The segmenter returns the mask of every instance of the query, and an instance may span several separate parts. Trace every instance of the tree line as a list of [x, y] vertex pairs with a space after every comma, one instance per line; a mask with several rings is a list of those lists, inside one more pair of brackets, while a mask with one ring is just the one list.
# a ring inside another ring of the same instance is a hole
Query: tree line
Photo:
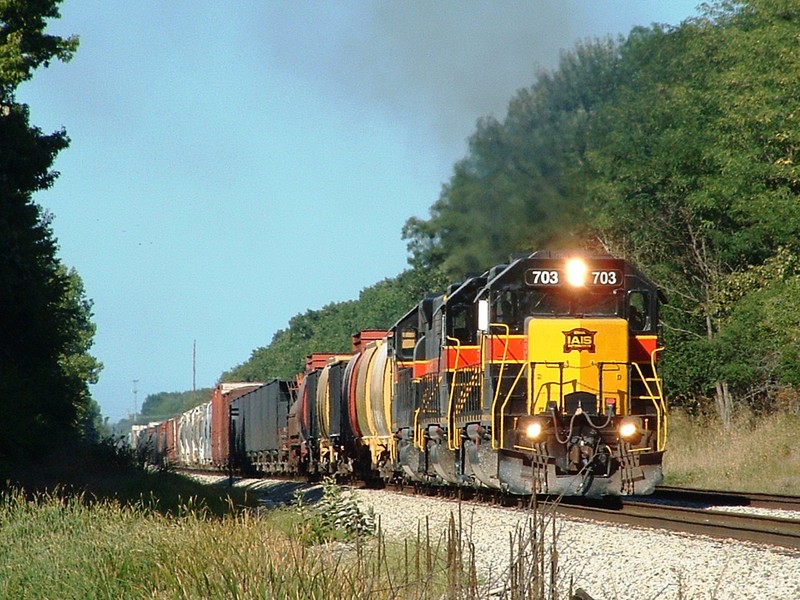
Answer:
[[57, 256], [57, 244], [50, 225], [50, 215], [33, 200], [34, 193], [51, 187], [58, 174], [51, 168], [58, 153], [67, 147], [70, 141], [64, 129], [48, 134], [30, 123], [28, 106], [17, 101], [16, 90], [21, 83], [30, 79], [34, 71], [54, 60], [68, 61], [79, 46], [77, 37], [64, 38], [45, 34], [47, 20], [59, 17], [58, 1], [6, 0], [0, 3], [0, 283], [0, 422], [4, 423], [0, 435], [0, 472], [21, 461], [82, 439], [97, 440], [101, 413], [87, 386], [95, 381], [102, 366], [89, 352], [93, 342], [92, 306], [77, 272], [63, 264]]
[[800, 53], [795, 42], [800, 29], [800, 6], [790, 0], [752, 0], [745, 2], [723, 1], [705, 5], [701, 15], [674, 26], [635, 27], [627, 36], [583, 42], [563, 54], [557, 68], [540, 72], [531, 86], [519, 91], [510, 101], [505, 119], [481, 118], [469, 140], [468, 154], [456, 165], [427, 219], [410, 218], [402, 231], [409, 248], [411, 270], [363, 292], [358, 301], [335, 304], [297, 316], [267, 346], [254, 350], [250, 360], [225, 374], [222, 378], [259, 380], [289, 376], [301, 369], [303, 356], [313, 350], [346, 351], [351, 333], [362, 327], [388, 327], [427, 292], [478, 273], [520, 251], [575, 248], [613, 253], [633, 260], [665, 289], [670, 301], [664, 312], [665, 375], [671, 402], [695, 410], [716, 411], [728, 422], [736, 405], [767, 411], [780, 404], [797, 407], [800, 377], [800, 175], [794, 153], [800, 148]]
[[470, 139], [470, 152], [458, 165], [427, 220], [409, 219], [405, 229], [414, 264], [438, 267], [454, 278], [503, 260], [510, 251], [578, 247], [612, 252], [632, 259], [663, 286], [671, 301], [664, 314], [666, 346], [665, 374], [672, 402], [706, 409], [715, 407], [727, 423], [736, 403], [760, 410], [788, 400], [796, 405], [800, 374], [800, 279], [798, 255], [800, 240], [800, 173], [794, 152], [800, 148], [800, 87], [797, 36], [800, 31], [800, 4], [785, 0], [753, 0], [705, 5], [703, 14], [675, 26], [636, 27], [627, 37], [582, 43], [562, 56], [558, 69], [540, 74], [535, 83], [512, 98], [505, 120], [483, 119]]
[[[675, 26], [636, 27], [626, 36], [583, 42], [563, 54], [557, 68], [539, 73], [533, 84], [511, 97], [505, 119], [480, 118], [463, 159], [459, 161], [426, 219], [410, 218], [402, 229], [409, 248], [409, 269], [363, 290], [358, 299], [300, 313], [265, 346], [254, 350], [249, 360], [222, 374], [221, 380], [264, 380], [295, 375], [311, 351], [348, 352], [352, 333], [364, 328], [387, 328], [428, 293], [508, 259], [509, 254], [543, 248], [605, 250], [632, 259], [664, 288], [671, 300], [664, 312], [665, 372], [671, 402], [702, 410], [715, 409], [727, 420], [737, 405], [764, 411], [782, 403], [796, 408], [800, 383], [800, 177], [794, 154], [800, 143], [797, 35], [800, 31], [800, 6], [789, 0], [720, 1], [704, 6], [702, 14]], [[58, 176], [51, 165], [70, 140], [64, 130], [46, 134], [30, 123], [28, 107], [15, 99], [18, 86], [52, 60], [69, 61], [79, 40], [45, 34], [47, 19], [58, 18], [59, 0], [7, 0], [0, 4], [0, 321], [0, 416], [5, 424], [0, 441], [0, 465], [35, 450], [36, 443], [96, 435], [100, 411], [87, 390], [103, 366], [90, 354], [94, 330], [91, 305], [79, 276], [60, 261], [48, 214], [33, 200], [34, 193], [51, 187]], [[166, 397], [152, 403], [153, 412], [187, 407]]]

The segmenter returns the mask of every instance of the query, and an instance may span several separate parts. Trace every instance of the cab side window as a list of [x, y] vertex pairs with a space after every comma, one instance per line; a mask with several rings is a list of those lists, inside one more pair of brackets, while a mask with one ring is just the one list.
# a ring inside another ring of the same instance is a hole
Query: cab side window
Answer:
[[631, 332], [642, 332], [651, 329], [651, 320], [649, 312], [649, 293], [645, 291], [633, 291], [628, 294], [627, 311], [627, 318]]
[[448, 336], [457, 339], [463, 344], [476, 344], [476, 338], [475, 307], [472, 305], [456, 305], [449, 310], [447, 315], [448, 331]]

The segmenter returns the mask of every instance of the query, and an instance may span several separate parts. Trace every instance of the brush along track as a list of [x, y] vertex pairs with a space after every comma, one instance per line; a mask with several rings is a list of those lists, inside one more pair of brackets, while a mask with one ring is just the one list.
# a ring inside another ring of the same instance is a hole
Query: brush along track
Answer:
[[[589, 520], [702, 535], [718, 538], [752, 542], [800, 550], [800, 513], [790, 518], [699, 508], [700, 506], [749, 507], [779, 507], [790, 510], [800, 510], [800, 497], [671, 488], [659, 488], [652, 496], [627, 498], [609, 497], [599, 500], [573, 497], [557, 498], [547, 497], [537, 498], [540, 509], [554, 509], [558, 514]], [[405, 494], [439, 498], [512, 508], [530, 507], [532, 503], [531, 497], [518, 497], [487, 490], [441, 486], [407, 486], [387, 486], [387, 490]], [[308, 482], [307, 478], [275, 478], [285, 484], [291, 482]], [[372, 487], [362, 483], [353, 487]]]

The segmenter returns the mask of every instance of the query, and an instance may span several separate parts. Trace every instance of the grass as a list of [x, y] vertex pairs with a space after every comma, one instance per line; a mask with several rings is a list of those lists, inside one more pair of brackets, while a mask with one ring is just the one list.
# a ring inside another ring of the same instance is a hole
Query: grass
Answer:
[[121, 598], [202, 599], [270, 598], [281, 599], [349, 598], [402, 599], [488, 598], [490, 588], [501, 588], [508, 600], [537, 600], [544, 597], [544, 573], [556, 570], [555, 552], [545, 553], [537, 541], [544, 539], [545, 519], [539, 519], [539, 528], [521, 532], [508, 553], [512, 569], [503, 581], [486, 582], [479, 578], [469, 532], [462, 531], [460, 513], [444, 532], [434, 532], [421, 523], [415, 540], [388, 540], [372, 517], [359, 512], [357, 502], [327, 481], [320, 502], [266, 510], [239, 489], [205, 485], [167, 471], [152, 472], [137, 466], [134, 457], [108, 444], [98, 447], [63, 449], [42, 461], [32, 462], [10, 473], [0, 492], [0, 598], [117, 599]]
[[[538, 600], [570, 597], [553, 591], [559, 570], [554, 520], [535, 511], [504, 549], [511, 569], [498, 580], [488, 582], [477, 572], [470, 533], [462, 527], [460, 515], [453, 515], [445, 532], [432, 532], [422, 520], [415, 539], [389, 541], [375, 522], [354, 510], [354, 503], [332, 486], [317, 507], [308, 505], [257, 511], [255, 498], [240, 490], [199, 484], [174, 473], [145, 471], [112, 446], [65, 450], [44, 461], [30, 464], [10, 474], [0, 495], [0, 598], [115, 599], [119, 598], [190, 599], [271, 598], [302, 599], [329, 598], [423, 599], [500, 597], [515, 600]], [[794, 443], [800, 415], [789, 412], [757, 419], [740, 417], [727, 432], [714, 419], [691, 420], [681, 413], [673, 414], [665, 470], [669, 484], [722, 489], [800, 494], [800, 446]]]
[[800, 446], [797, 442], [797, 433], [800, 429], [800, 415], [796, 412], [787, 411], [755, 418], [743, 413], [736, 417], [730, 429], [726, 431], [718, 420], [712, 417], [689, 417], [680, 412], [672, 414], [664, 467], [666, 484], [673, 485], [733, 491], [742, 491], [800, 495]]
[[[86, 503], [81, 496], [62, 498], [51, 495], [27, 497], [18, 492], [6, 496], [0, 518], [0, 598], [226, 598], [310, 598], [321, 597], [320, 582], [330, 565], [323, 555], [308, 562], [303, 548], [275, 535], [272, 520], [292, 518], [290, 514], [276, 513], [269, 518], [252, 518], [247, 511], [217, 518], [188, 504], [179, 515], [167, 516], [144, 505], [125, 507], [112, 502]], [[300, 569], [299, 565], [307, 563], [315, 569]]]
[[18, 465], [0, 478], [0, 493], [12, 489], [22, 489], [29, 495], [53, 495], [66, 498], [80, 496], [84, 504], [111, 501], [123, 506], [142, 505], [164, 514], [176, 514], [190, 506], [220, 516], [230, 513], [231, 507], [257, 506], [257, 499], [244, 491], [235, 489], [213, 490], [207, 486], [167, 470], [151, 470], [140, 467], [132, 454], [107, 441], [99, 445], [84, 445], [59, 449], [42, 458]]
[[[129, 505], [110, 500], [87, 502], [85, 495], [27, 494], [18, 489], [7, 491], [0, 502], [0, 598], [114, 599], [119, 598], [193, 598], [216, 599], [257, 598], [315, 599], [344, 598], [409, 599], [488, 598], [490, 586], [480, 580], [475, 569], [474, 554], [455, 514], [441, 537], [421, 525], [416, 540], [388, 541], [378, 528], [374, 536], [347, 534], [346, 527], [315, 523], [312, 527], [329, 527], [328, 534], [313, 533], [314, 543], [309, 543], [308, 527], [318, 516], [308, 515], [309, 507], [253, 511], [232, 509], [221, 518], [189, 502], [174, 514], [164, 514], [145, 502]], [[499, 584], [508, 599], [523, 600], [544, 598], [545, 583], [539, 584], [550, 568], [555, 573], [554, 553], [544, 553], [535, 540], [544, 538], [547, 522], [541, 518], [537, 527], [521, 533], [510, 549], [511, 574]]]

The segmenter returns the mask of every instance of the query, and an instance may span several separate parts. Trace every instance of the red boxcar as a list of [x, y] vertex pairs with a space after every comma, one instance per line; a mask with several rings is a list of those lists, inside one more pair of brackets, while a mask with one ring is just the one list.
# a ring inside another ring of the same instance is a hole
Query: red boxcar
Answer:
[[231, 401], [261, 386], [263, 383], [247, 382], [238, 383], [224, 383], [217, 385], [213, 393], [211, 401], [212, 419], [211, 425], [212, 463], [216, 468], [224, 468], [228, 466], [230, 451], [230, 407]]
[[171, 464], [173, 465], [178, 463], [178, 422], [179, 418], [175, 417], [167, 420], [165, 423], [165, 459], [167, 464]]

